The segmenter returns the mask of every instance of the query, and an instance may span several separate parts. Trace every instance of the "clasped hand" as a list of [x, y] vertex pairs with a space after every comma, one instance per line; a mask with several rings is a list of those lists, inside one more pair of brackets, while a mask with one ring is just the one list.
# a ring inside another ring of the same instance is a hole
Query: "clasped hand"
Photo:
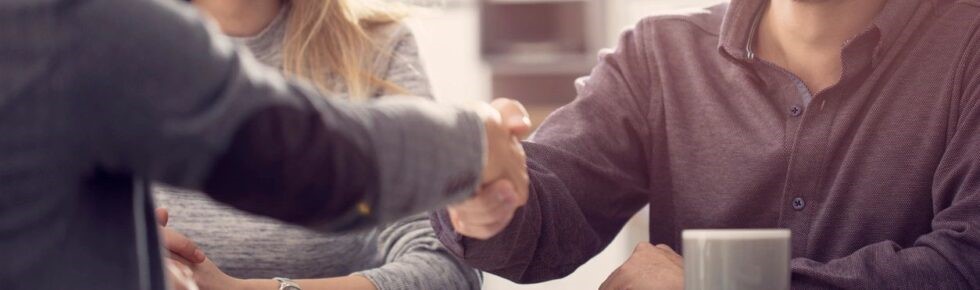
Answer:
[[507, 99], [498, 99], [476, 111], [483, 117], [486, 136], [486, 144], [485, 165], [482, 177], [482, 184], [473, 197], [462, 202], [448, 206], [449, 217], [456, 232], [462, 235], [478, 239], [488, 239], [503, 230], [510, 222], [516, 210], [527, 203], [529, 182], [525, 153], [519, 141], [530, 132], [531, 126], [527, 112], [520, 103]]

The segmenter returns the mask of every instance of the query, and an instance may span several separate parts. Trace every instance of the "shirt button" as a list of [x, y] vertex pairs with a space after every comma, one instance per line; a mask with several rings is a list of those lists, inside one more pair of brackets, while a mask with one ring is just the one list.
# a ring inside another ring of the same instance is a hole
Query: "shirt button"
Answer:
[[797, 197], [792, 200], [792, 205], [794, 209], [798, 211], [804, 209], [805, 205], [805, 202], [803, 198]]
[[792, 106], [789, 111], [790, 115], [794, 117], [799, 116], [802, 114], [803, 110], [801, 107], [797, 106]]

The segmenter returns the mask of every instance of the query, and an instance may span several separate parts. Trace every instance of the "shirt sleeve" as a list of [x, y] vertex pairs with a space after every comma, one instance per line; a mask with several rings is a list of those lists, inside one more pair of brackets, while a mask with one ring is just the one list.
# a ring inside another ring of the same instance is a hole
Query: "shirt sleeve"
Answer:
[[651, 88], [655, 88], [656, 77], [651, 74], [637, 33], [629, 31], [622, 36], [616, 52], [600, 54], [600, 62], [588, 79], [582, 79], [577, 83], [578, 95], [575, 101], [553, 113], [525, 145], [531, 184], [529, 202], [517, 211], [513, 220], [505, 230], [491, 239], [484, 241], [462, 237], [454, 232], [445, 209], [430, 216], [441, 240], [455, 253], [477, 268], [519, 283], [534, 283], [563, 277], [571, 273], [607, 246], [631, 216], [648, 203], [647, 153], [650, 147], [650, 129], [646, 115], [649, 110], [659, 111], [657, 102], [648, 97]]
[[935, 173], [931, 194], [935, 210], [931, 232], [920, 237], [908, 248], [891, 241], [884, 241], [866, 246], [848, 256], [823, 263], [805, 258], [792, 259], [793, 289], [980, 289], [980, 40], [974, 47], [974, 71], [965, 75], [961, 89], [964, 94], [960, 102], [953, 103], [954, 124], [943, 156]]
[[446, 250], [436, 237], [431, 225], [425, 215], [420, 215], [409, 218], [390, 225], [380, 233], [378, 241], [378, 250], [383, 256], [384, 266], [355, 273], [363, 276], [370, 280], [380, 290], [442, 289], [451, 290], [477, 290], [482, 288], [482, 277], [480, 272], [466, 265]]
[[355, 104], [320, 96], [309, 85], [282, 77], [277, 71], [258, 64], [253, 58], [201, 20], [197, 10], [177, 1], [75, 0], [73, 14], [66, 18], [76, 33], [71, 51], [63, 53], [77, 71], [76, 120], [86, 120], [87, 132], [82, 153], [91, 155], [98, 170], [142, 176], [174, 186], [205, 190], [217, 200], [248, 211], [323, 230], [336, 230], [370, 226], [427, 210], [470, 195], [479, 182], [483, 148], [482, 122], [472, 112], [413, 98], [393, 98], [371, 103]]

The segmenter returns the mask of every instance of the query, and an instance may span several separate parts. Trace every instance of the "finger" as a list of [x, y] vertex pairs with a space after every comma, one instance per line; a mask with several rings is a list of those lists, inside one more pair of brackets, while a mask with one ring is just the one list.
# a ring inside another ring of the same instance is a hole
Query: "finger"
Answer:
[[513, 215], [511, 215], [495, 223], [482, 225], [475, 225], [469, 224], [465, 227], [465, 231], [459, 233], [465, 236], [471, 238], [479, 240], [486, 240], [491, 238], [495, 236], [504, 230], [508, 226], [512, 219]]
[[641, 252], [647, 251], [652, 249], [655, 248], [651, 243], [645, 242], [640, 242], [634, 247], [633, 254], [635, 255]]
[[[515, 140], [511, 142], [507, 159], [505, 163], [506, 179], [510, 182], [505, 184], [510, 186], [511, 190], [517, 193], [517, 205], [522, 206], [527, 203], [529, 190], [529, 179], [526, 156], [525, 152], [521, 143]], [[505, 187], [501, 186], [502, 190]]]
[[465, 224], [465, 227], [483, 226], [494, 225], [510, 219], [513, 215], [513, 213], [516, 209], [516, 207], [510, 206], [504, 206], [491, 210], [482, 210], [479, 212], [470, 212], [463, 210], [458, 211], [459, 219], [460, 222]]
[[160, 227], [159, 229], [163, 238], [164, 245], [167, 250], [188, 261], [194, 264], [202, 263], [206, 257], [202, 250], [189, 238], [170, 228]]
[[458, 205], [450, 206], [454, 211], [453, 215], [459, 220], [464, 222], [467, 226], [495, 224], [505, 219], [509, 219], [517, 208], [516, 202], [517, 194], [511, 191], [510, 188], [503, 183], [499, 183], [479, 192], [476, 196], [465, 202]]
[[665, 244], [659, 244], [655, 247], [661, 250], [662, 254], [672, 262], [678, 266], [683, 266], [683, 257], [678, 254], [669, 246]]
[[481, 189], [472, 197], [459, 204], [451, 206], [451, 207], [461, 211], [465, 211], [471, 213], [478, 213], [495, 212], [499, 208], [507, 207], [509, 205], [514, 205], [517, 201], [517, 195], [514, 191], [512, 183], [506, 180], [500, 180], [491, 183]]
[[155, 213], [157, 220], [158, 225], [162, 226], [166, 226], [168, 224], [169, 218], [169, 214], [167, 209], [165, 208], [157, 208], [156, 210], [155, 208]]
[[507, 129], [517, 136], [523, 139], [530, 133], [532, 125], [527, 110], [521, 103], [511, 99], [501, 98], [491, 101], [491, 106], [498, 110], [501, 114], [502, 120]]
[[195, 265], [195, 263], [193, 263], [187, 260], [182, 257], [171, 252], [169, 252], [170, 254], [166, 259], [179, 263], [188, 267]]
[[457, 233], [461, 233], [466, 230], [465, 225], [460, 219], [459, 216], [459, 211], [452, 207], [447, 207], [447, 211], [450, 217], [451, 224]]
[[[517, 207], [513, 202], [513, 193], [508, 191], [509, 187], [508, 182], [495, 182], [479, 192], [475, 198], [462, 204], [450, 207], [449, 214], [458, 233], [473, 238], [485, 239], [494, 236], [505, 228], [512, 220]], [[505, 193], [504, 198], [499, 195]]]

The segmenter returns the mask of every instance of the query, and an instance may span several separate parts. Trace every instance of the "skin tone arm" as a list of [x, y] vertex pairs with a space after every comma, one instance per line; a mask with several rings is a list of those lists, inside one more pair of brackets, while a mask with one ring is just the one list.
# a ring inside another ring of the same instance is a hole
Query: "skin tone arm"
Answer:
[[[168, 279], [180, 289], [192, 289], [195, 281], [198, 288], [203, 290], [212, 289], [267, 290], [279, 288], [279, 282], [271, 279], [239, 279], [228, 275], [223, 272], [188, 238], [166, 226], [169, 218], [168, 212], [164, 209], [157, 209], [156, 213], [165, 247], [171, 252], [168, 261]], [[340, 289], [363, 290], [376, 290], [375, 285], [363, 276], [353, 275], [349, 276], [319, 279], [294, 280], [304, 289]]]
[[[376, 290], [375, 286], [367, 279], [361, 276], [352, 276], [324, 279], [293, 280], [297, 283], [304, 289], [340, 289], [363, 290]], [[254, 280], [245, 280], [242, 288], [237, 289], [252, 290], [261, 290], [278, 289], [279, 285], [277, 281], [266, 279], [258, 279]]]

